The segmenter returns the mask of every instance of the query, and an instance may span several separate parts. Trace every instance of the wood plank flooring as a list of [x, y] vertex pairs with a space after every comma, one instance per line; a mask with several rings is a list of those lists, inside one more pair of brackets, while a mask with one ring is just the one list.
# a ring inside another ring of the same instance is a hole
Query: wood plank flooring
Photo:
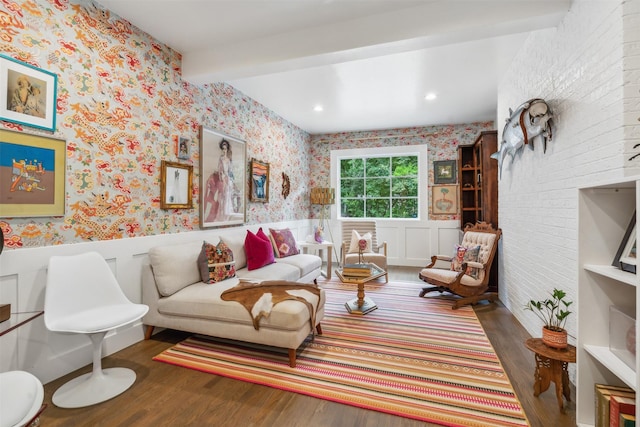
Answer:
[[[256, 426], [283, 426], [382, 427], [389, 426], [412, 427], [433, 425], [392, 415], [371, 411], [195, 371], [152, 361], [152, 357], [185, 338], [190, 334], [174, 331], [163, 331], [147, 341], [142, 341], [103, 359], [103, 367], [122, 366], [134, 369], [137, 374], [137, 381], [129, 390], [109, 401], [86, 408], [72, 409], [57, 408], [51, 402], [52, 393], [68, 380], [91, 370], [91, 365], [45, 385], [45, 402], [49, 405], [40, 418], [42, 427], [65, 426]], [[530, 335], [501, 303], [487, 304], [479, 303], [474, 309], [498, 355], [523, 406], [532, 427], [575, 427], [575, 387], [571, 387], [572, 402], [565, 403], [566, 413], [560, 413], [555, 396], [554, 385], [537, 398], [533, 396], [534, 355], [523, 344]], [[391, 267], [390, 280], [417, 281], [418, 268]]]

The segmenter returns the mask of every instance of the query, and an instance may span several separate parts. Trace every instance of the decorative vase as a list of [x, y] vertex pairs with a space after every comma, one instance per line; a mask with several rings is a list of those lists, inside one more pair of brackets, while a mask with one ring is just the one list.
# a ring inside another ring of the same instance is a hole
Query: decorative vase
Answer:
[[564, 349], [568, 347], [567, 338], [567, 331], [563, 329], [559, 330], [554, 330], [548, 329], [546, 326], [542, 328], [542, 339], [543, 343], [549, 347], [560, 349]]

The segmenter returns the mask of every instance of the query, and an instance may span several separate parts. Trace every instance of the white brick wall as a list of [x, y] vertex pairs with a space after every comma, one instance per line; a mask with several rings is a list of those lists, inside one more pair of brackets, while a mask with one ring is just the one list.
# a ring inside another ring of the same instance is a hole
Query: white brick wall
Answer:
[[[640, 114], [639, 78], [640, 62], [639, 0], [574, 0], [569, 12], [557, 29], [539, 31], [531, 35], [507, 71], [498, 91], [498, 129], [500, 137], [509, 110], [532, 98], [543, 98], [549, 103], [554, 116], [553, 139], [548, 145], [546, 154], [539, 145], [532, 152], [528, 147], [518, 154], [512, 164], [505, 163], [499, 185], [499, 224], [503, 231], [503, 240], [500, 254], [500, 298], [533, 336], [540, 336], [540, 322], [532, 313], [522, 309], [528, 299], [541, 299], [555, 287], [564, 289], [572, 300], [576, 300], [578, 275], [577, 256], [577, 187], [630, 174], [640, 166], [640, 155], [633, 163], [627, 160], [633, 152], [640, 152], [640, 147], [632, 150], [633, 145], [640, 142], [637, 119]], [[567, 328], [575, 343], [576, 316], [570, 316]]]

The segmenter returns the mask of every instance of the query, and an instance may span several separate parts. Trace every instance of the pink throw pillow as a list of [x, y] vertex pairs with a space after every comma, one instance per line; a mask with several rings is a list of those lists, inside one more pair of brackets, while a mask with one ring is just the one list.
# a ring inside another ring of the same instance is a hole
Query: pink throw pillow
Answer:
[[271, 243], [268, 238], [260, 228], [257, 234], [252, 233], [249, 229], [245, 239], [245, 249], [247, 260], [247, 266], [248, 270], [254, 270], [275, 262]]

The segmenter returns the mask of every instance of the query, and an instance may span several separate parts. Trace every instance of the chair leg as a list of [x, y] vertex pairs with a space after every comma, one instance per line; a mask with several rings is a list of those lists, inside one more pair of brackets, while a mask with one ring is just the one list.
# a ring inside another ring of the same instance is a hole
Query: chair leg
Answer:
[[451, 309], [456, 309], [465, 305], [476, 305], [479, 301], [486, 300], [491, 303], [495, 302], [498, 297], [497, 293], [493, 292], [489, 292], [480, 295], [468, 297], [461, 298], [456, 300]]
[[427, 293], [435, 291], [439, 291], [441, 293], [445, 291], [445, 289], [439, 286], [428, 286], [423, 288], [419, 295], [419, 297], [424, 297]]
[[101, 332], [89, 335], [93, 345], [93, 363], [92, 372], [85, 374], [70, 381], [63, 385], [54, 393], [52, 400], [55, 405], [62, 408], [78, 408], [93, 405], [110, 399], [120, 394], [132, 386], [137, 376], [133, 370], [126, 368], [116, 368], [102, 369], [101, 361], [102, 359], [102, 343], [107, 332]]

